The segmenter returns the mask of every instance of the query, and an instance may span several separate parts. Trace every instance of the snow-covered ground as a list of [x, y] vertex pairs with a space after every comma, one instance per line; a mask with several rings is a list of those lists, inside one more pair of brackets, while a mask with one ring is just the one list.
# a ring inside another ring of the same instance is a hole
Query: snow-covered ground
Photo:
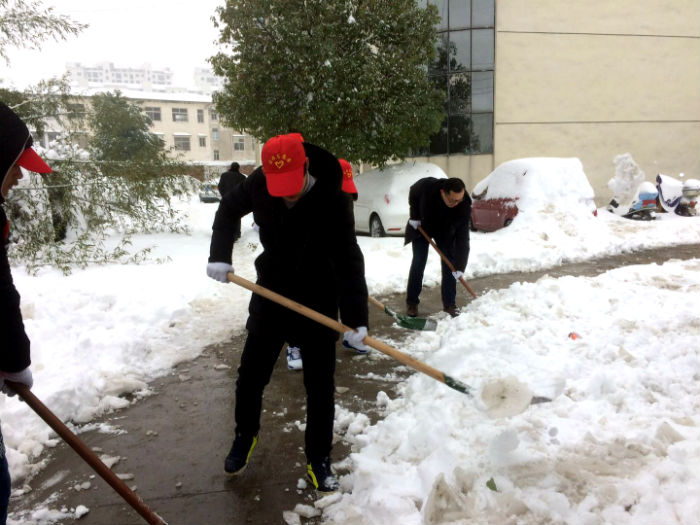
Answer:
[[[565, 213], [553, 206], [533, 214], [522, 213], [509, 228], [491, 233], [472, 233], [467, 278], [493, 273], [545, 269], [559, 264], [642, 249], [692, 243], [699, 244], [697, 260], [621, 268], [595, 277], [543, 278], [532, 284], [518, 283], [505, 290], [485, 291], [454, 320], [441, 316], [437, 332], [414, 333], [402, 350], [476, 388], [473, 399], [419, 373], [400, 386], [401, 396], [393, 400], [381, 394], [376, 401], [387, 416], [373, 427], [363, 423], [364, 414], [354, 414], [357, 425], [349, 425], [346, 417], [341, 429], [356, 451], [343, 462], [350, 472], [341, 479], [343, 492], [317, 501], [331, 523], [617, 523], [677, 523], [697, 525], [700, 507], [700, 219], [665, 214], [650, 223], [626, 220], [600, 210], [598, 216]], [[86, 424], [105, 411], [128, 404], [120, 394], [148, 391], [148, 383], [180, 362], [192, 359], [208, 344], [225, 340], [244, 329], [250, 292], [206, 278], [205, 269], [215, 204], [201, 204], [196, 198], [181, 205], [189, 214], [192, 235], [157, 234], [136, 237], [135, 247], [154, 246], [154, 257], [170, 257], [164, 264], [110, 265], [77, 270], [67, 277], [49, 268], [32, 277], [19, 268], [13, 270], [32, 347], [33, 392], [62, 419]], [[55, 445], [56, 437], [24, 403], [0, 395], [0, 417], [17, 494], [21, 494], [23, 478], [39, 467], [43, 448]], [[403, 291], [412, 253], [400, 238], [360, 238], [371, 295]], [[514, 375], [536, 394], [555, 398], [507, 419], [488, 416], [478, 395], [481, 385]], [[261, 248], [248, 216], [234, 254], [235, 273], [254, 281], [253, 260]], [[431, 253], [424, 282], [431, 287], [439, 282], [439, 258]]]

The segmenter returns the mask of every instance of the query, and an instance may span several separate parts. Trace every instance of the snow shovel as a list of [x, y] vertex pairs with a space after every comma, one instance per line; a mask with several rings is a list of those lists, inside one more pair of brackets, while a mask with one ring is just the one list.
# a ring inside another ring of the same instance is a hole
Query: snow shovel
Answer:
[[[499, 417], [518, 414], [524, 410], [531, 404], [546, 402], [552, 400], [544, 397], [534, 397], [527, 387], [514, 380], [495, 381], [489, 388], [488, 398], [481, 395], [487, 406], [487, 412]], [[309, 318], [342, 334], [353, 329], [335, 320], [286, 297], [229, 272], [226, 276], [228, 280], [259, 295]], [[423, 373], [452, 388], [473, 398], [475, 397], [472, 387], [406, 354], [379, 340], [366, 336], [362, 342], [371, 347], [418, 371]]]
[[[452, 272], [455, 272], [456, 270], [454, 266], [438, 247], [431, 237], [427, 234], [420, 224], [417, 229], [425, 238], [431, 245], [436, 251], [444, 262]], [[468, 283], [463, 277], [460, 277], [459, 280], [462, 284], [472, 296], [473, 298], [477, 298], [477, 295]]]
[[399, 326], [410, 329], [426, 331], [435, 331], [437, 327], [437, 323], [435, 320], [416, 317], [412, 317], [398, 314], [371, 296], [368, 296], [368, 301], [395, 319], [399, 325]]
[[165, 521], [147, 507], [141, 499], [110, 469], [54, 414], [34, 395], [26, 385], [6, 380], [5, 383], [13, 390], [71, 447], [133, 508], [151, 525], [166, 525]]

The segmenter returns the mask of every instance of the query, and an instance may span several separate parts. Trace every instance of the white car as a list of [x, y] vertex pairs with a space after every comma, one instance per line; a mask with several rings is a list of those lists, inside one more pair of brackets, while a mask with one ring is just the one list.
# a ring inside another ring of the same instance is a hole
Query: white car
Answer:
[[200, 188], [199, 197], [200, 201], [204, 203], [213, 203], [221, 201], [221, 196], [219, 192], [215, 183], [203, 183]]
[[356, 233], [368, 233], [373, 237], [382, 237], [386, 235], [403, 235], [405, 226], [409, 217], [408, 193], [412, 184], [425, 177], [447, 178], [445, 172], [435, 164], [423, 162], [405, 162], [398, 164], [389, 165], [382, 169], [371, 170], [355, 176], [355, 182], [358, 192], [358, 197], [354, 207]]

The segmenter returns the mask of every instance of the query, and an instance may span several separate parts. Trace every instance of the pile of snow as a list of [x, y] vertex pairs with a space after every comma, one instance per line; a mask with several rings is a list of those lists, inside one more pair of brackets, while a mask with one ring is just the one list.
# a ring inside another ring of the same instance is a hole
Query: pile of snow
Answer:
[[529, 385], [535, 395], [553, 397], [553, 402], [535, 405], [517, 416], [494, 419], [477, 400], [438, 384], [421, 373], [408, 378], [395, 401], [380, 400], [386, 416], [357, 439], [367, 444], [351, 455], [350, 473], [342, 478], [343, 497], [325, 508], [326, 523], [342, 524], [445, 523], [601, 523], [632, 524], [679, 523], [693, 525], [700, 514], [700, 325], [696, 320], [700, 305], [700, 259], [620, 268], [595, 277], [543, 278], [535, 283], [518, 283], [505, 290], [492, 290], [470, 304], [458, 318], [441, 321], [436, 333], [419, 333], [410, 347], [414, 356], [469, 383], [477, 390], [494, 378], [512, 376]]
[[613, 198], [620, 206], [620, 209], [627, 211], [638, 194], [640, 184], [645, 181], [645, 174], [639, 167], [629, 153], [625, 153], [615, 157], [613, 162], [615, 166], [615, 176], [608, 181], [608, 186], [612, 192]]

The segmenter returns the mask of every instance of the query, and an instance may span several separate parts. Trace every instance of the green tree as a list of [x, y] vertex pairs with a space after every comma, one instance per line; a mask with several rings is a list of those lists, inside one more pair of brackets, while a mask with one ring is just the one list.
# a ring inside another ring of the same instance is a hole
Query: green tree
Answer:
[[90, 137], [89, 144], [93, 158], [100, 160], [113, 161], [131, 160], [132, 161], [165, 160], [166, 154], [162, 140], [150, 132], [151, 119], [142, 111], [140, 107], [124, 98], [119, 91], [94, 95], [91, 100], [92, 110], [89, 114], [88, 122], [92, 132]]
[[361, 161], [381, 165], [393, 157], [402, 158], [412, 149], [426, 145], [431, 134], [437, 131], [444, 116], [443, 97], [428, 80], [426, 67], [435, 53], [436, 25], [440, 18], [434, 6], [419, 7], [414, 0], [268, 0], [227, 0], [226, 6], [218, 8], [214, 23], [220, 30], [220, 43], [231, 47], [231, 53], [221, 51], [210, 59], [215, 72], [225, 78], [224, 90], [213, 96], [217, 109], [227, 124], [247, 132], [262, 141], [277, 134], [298, 130], [307, 139], [353, 162]]
[[50, 38], [57, 40], [64, 39], [68, 36], [75, 35], [87, 26], [76, 22], [64, 15], [55, 14], [52, 7], [45, 8], [40, 0], [0, 0], [0, 56], [8, 62], [7, 47], [15, 47], [33, 49], [39, 49], [40, 44]]
[[56, 78], [39, 82], [36, 86], [30, 86], [22, 91], [4, 88], [0, 88], [0, 99], [6, 104], [35, 132], [36, 136], [43, 136], [46, 126], [47, 118], [50, 117], [66, 129], [70, 129], [70, 122], [76, 122], [81, 120], [83, 115], [75, 112], [71, 103], [71, 98], [66, 78]]
[[[34, 143], [55, 171], [48, 175], [29, 173], [27, 182], [11, 191], [5, 206], [13, 225], [9, 255], [15, 263], [22, 262], [32, 271], [43, 265], [54, 265], [68, 274], [74, 266], [111, 262], [137, 262], [147, 258], [149, 249], [132, 252], [129, 247], [133, 233], [159, 231], [184, 231], [181, 216], [172, 204], [174, 199], [193, 192], [196, 180], [187, 176], [190, 167], [168, 157], [162, 143], [148, 132], [148, 118], [117, 94], [107, 94], [96, 97], [95, 113], [71, 96], [67, 82], [65, 78], [46, 80], [23, 91], [0, 89], [0, 99], [9, 106], [41, 137], [47, 120], [56, 121], [64, 132], [45, 151]], [[79, 32], [84, 26], [43, 7], [38, 0], [0, 0], [0, 56], [8, 62], [7, 47], [38, 48], [41, 42], [51, 38], [58, 40]], [[93, 141], [92, 154], [76, 145], [85, 131], [85, 116], [100, 136]]]
[[[186, 231], [181, 215], [173, 204], [177, 198], [193, 194], [197, 181], [188, 175], [190, 167], [168, 156], [161, 141], [147, 132], [148, 120], [146, 116], [136, 112], [135, 106], [116, 94], [99, 95], [98, 101], [120, 102], [112, 104], [95, 104], [100, 113], [92, 113], [91, 105], [84, 105], [87, 122], [117, 121], [129, 114], [133, 117], [126, 142], [132, 149], [93, 148], [93, 154], [77, 146], [77, 137], [86, 130], [76, 110], [76, 101], [68, 95], [66, 83], [61, 84], [57, 93], [55, 83], [43, 83], [41, 89], [33, 87], [30, 93], [0, 92], [3, 101], [26, 111], [54, 108], [55, 113], [43, 114], [43, 119], [59, 116], [64, 132], [45, 150], [34, 144], [55, 171], [47, 175], [28, 173], [27, 182], [11, 191], [5, 206], [13, 225], [9, 254], [14, 263], [23, 263], [32, 271], [43, 265], [53, 265], [68, 274], [74, 266], [82, 267], [94, 263], [123, 262], [138, 262], [148, 259], [150, 249], [134, 250], [129, 248], [133, 234], [162, 231]], [[113, 137], [103, 136], [102, 146], [121, 143], [124, 137], [115, 132]], [[137, 127], [140, 141], [131, 140]], [[105, 152], [123, 152], [109, 157]]]

